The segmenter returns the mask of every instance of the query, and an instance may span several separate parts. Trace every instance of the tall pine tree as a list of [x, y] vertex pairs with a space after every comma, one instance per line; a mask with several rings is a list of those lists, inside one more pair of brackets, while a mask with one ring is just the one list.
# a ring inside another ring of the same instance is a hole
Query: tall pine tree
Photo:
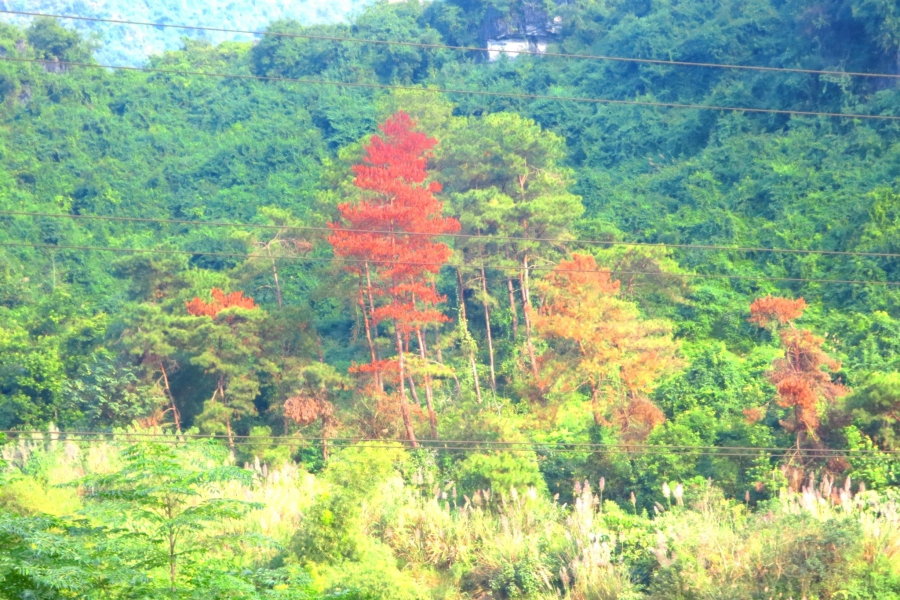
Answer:
[[[416, 129], [416, 123], [404, 112], [399, 112], [387, 120], [364, 148], [365, 153], [362, 163], [353, 167], [355, 187], [361, 192], [359, 201], [339, 205], [341, 221], [331, 224], [332, 233], [329, 239], [337, 256], [358, 261], [347, 267], [365, 282], [360, 298], [371, 345], [372, 328], [384, 322], [392, 324], [397, 353], [396, 368], [400, 408], [408, 439], [414, 443], [416, 439], [406, 398], [406, 382], [408, 377], [414, 395], [413, 380], [407, 371], [404, 356], [412, 335], [417, 338], [420, 351], [424, 358], [423, 326], [449, 320], [437, 307], [444, 299], [431, 284], [432, 279], [451, 256], [451, 249], [445, 244], [434, 241], [437, 236], [458, 231], [459, 223], [455, 219], [442, 217], [443, 204], [434, 196], [441, 188], [439, 183], [428, 180], [427, 161], [437, 141]], [[425, 381], [427, 402], [432, 436], [437, 434], [430, 382], [426, 374]], [[373, 344], [371, 355], [376, 371], [380, 369]]]

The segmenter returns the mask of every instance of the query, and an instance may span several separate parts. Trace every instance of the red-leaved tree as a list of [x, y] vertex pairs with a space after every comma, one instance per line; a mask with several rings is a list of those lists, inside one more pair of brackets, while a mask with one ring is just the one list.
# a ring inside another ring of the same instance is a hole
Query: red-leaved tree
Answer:
[[824, 340], [808, 330], [795, 328], [793, 321], [803, 315], [807, 303], [801, 298], [796, 300], [767, 296], [752, 302], [750, 321], [764, 328], [772, 327], [779, 335], [785, 356], [774, 361], [769, 376], [777, 390], [779, 406], [793, 410], [792, 416], [781, 424], [788, 430], [796, 433], [798, 446], [805, 435], [817, 439], [822, 417], [829, 403], [849, 392], [843, 385], [832, 381], [832, 374], [840, 369], [841, 363], [827, 354], [823, 348]]
[[[357, 301], [362, 309], [371, 356], [377, 380], [382, 383], [379, 371], [385, 363], [380, 360], [374, 341], [379, 323], [393, 323], [397, 354], [396, 364], [401, 413], [408, 438], [415, 444], [415, 436], [406, 399], [404, 349], [410, 337], [415, 334], [423, 359], [426, 350], [421, 328], [430, 324], [446, 321], [447, 317], [436, 307], [445, 299], [430, 285], [433, 277], [451, 256], [451, 249], [445, 244], [434, 241], [436, 236], [459, 231], [458, 220], [441, 216], [443, 205], [434, 195], [441, 190], [440, 183], [428, 180], [427, 161], [437, 141], [416, 129], [416, 123], [405, 113], [399, 112], [386, 121], [364, 147], [365, 153], [362, 163], [354, 166], [354, 184], [361, 192], [360, 201], [338, 205], [341, 221], [330, 224], [333, 233], [329, 238], [336, 256], [359, 261], [346, 268], [359, 276], [362, 283]], [[426, 392], [432, 436], [436, 436], [436, 418], [433, 409], [431, 387], [426, 375]]]

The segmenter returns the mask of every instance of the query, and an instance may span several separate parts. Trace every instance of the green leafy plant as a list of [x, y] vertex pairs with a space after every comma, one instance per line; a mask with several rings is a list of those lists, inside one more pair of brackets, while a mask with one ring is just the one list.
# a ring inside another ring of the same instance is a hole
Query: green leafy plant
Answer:
[[145, 443], [129, 447], [123, 453], [124, 468], [113, 473], [90, 475], [71, 484], [84, 488], [93, 504], [88, 510], [99, 514], [116, 528], [118, 537], [131, 559], [146, 569], [164, 568], [166, 584], [159, 592], [175, 594], [217, 571], [206, 554], [221, 543], [212, 526], [217, 523], [241, 518], [257, 505], [218, 496], [215, 492], [217, 485], [233, 481], [250, 484], [252, 480], [249, 472], [229, 465], [201, 467], [190, 465], [191, 459], [214, 464], [223, 460], [213, 448], [195, 447], [186, 455], [163, 443]]

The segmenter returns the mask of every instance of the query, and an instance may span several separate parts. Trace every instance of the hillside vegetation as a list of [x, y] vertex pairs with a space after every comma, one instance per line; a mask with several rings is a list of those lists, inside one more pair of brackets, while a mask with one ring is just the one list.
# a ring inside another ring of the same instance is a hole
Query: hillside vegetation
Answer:
[[[358, 13], [368, 2], [361, 0], [206, 0], [200, 1], [185, 0], [0, 0], [0, 9], [6, 10], [130, 21], [184, 25], [250, 31], [264, 30], [268, 24], [276, 20], [288, 18], [307, 24], [341, 22]], [[102, 64], [119, 65], [137, 65], [145, 63], [148, 56], [182, 48], [184, 38], [207, 40], [214, 43], [252, 39], [246, 35], [99, 23], [95, 22], [66, 20], [61, 24], [80, 33], [94, 43], [96, 60]], [[16, 15], [0, 14], [0, 21], [27, 26], [33, 19]]]
[[[62, 598], [723, 598], [900, 598], [900, 540], [896, 538], [900, 395], [900, 14], [889, 0], [700, 2], [581, 0], [562, 4], [447, 0], [373, 4], [347, 24], [313, 25], [275, 20], [272, 31], [434, 44], [481, 45], [490, 37], [537, 31], [555, 52], [882, 74], [878, 77], [723, 69], [541, 56], [489, 61], [479, 52], [269, 36], [256, 43], [195, 41], [148, 59], [157, 72], [114, 71], [65, 65], [92, 59], [92, 44], [51, 20], [0, 28], [0, 55], [27, 60], [0, 62], [0, 430], [8, 430], [0, 520], [0, 596]], [[854, 117], [677, 108], [567, 101], [568, 97], [850, 114]], [[184, 71], [234, 74], [236, 78], [204, 77]]]

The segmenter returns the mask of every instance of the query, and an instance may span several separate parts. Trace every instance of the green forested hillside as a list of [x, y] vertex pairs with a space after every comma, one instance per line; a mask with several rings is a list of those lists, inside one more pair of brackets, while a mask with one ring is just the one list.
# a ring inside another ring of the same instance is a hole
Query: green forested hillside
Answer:
[[[270, 23], [279, 19], [290, 18], [306, 24], [342, 22], [359, 12], [368, 2], [357, 0], [257, 0], [235, 1], [205, 0], [201, 3], [184, 0], [1, 0], [0, 9], [8, 10], [117, 20], [186, 25], [224, 29], [263, 30]], [[249, 40], [250, 36], [211, 32], [200, 32], [183, 29], [169, 29], [78, 21], [64, 21], [64, 25], [79, 32], [93, 42], [98, 62], [115, 65], [130, 65], [143, 64], [150, 55], [181, 48], [184, 38], [201, 39], [216, 43], [227, 41]], [[31, 17], [0, 14], [0, 21], [27, 26]]]
[[[257, 43], [192, 41], [148, 60], [155, 73], [67, 67], [64, 62], [90, 60], [92, 45], [51, 21], [0, 29], [2, 56], [39, 62], [0, 61], [0, 430], [9, 432], [0, 531], [0, 572], [13, 599], [37, 592], [45, 597], [564, 598], [900, 598], [896, 517], [900, 394], [900, 121], [572, 102], [569, 97], [900, 117], [900, 14], [889, 0], [700, 2], [581, 0], [561, 4], [449, 0], [374, 4], [348, 24], [271, 23], [272, 31], [450, 45], [483, 45], [490, 37], [539, 30], [554, 52], [881, 74], [875, 77], [756, 71], [533, 56], [489, 62], [478, 52], [269, 36]], [[167, 521], [145, 522], [140, 511], [168, 486], [189, 498], [192, 553], [179, 571], [165, 551]], [[73, 433], [116, 432], [101, 447]], [[209, 446], [176, 438], [178, 433], [218, 436]], [[163, 445], [124, 443], [165, 431]], [[440, 93], [440, 89], [486, 91], [519, 96]], [[202, 71], [254, 77], [204, 77], [177, 71]], [[85, 591], [57, 576], [78, 572]], [[69, 553], [43, 553], [57, 543]], [[33, 430], [53, 432], [24, 442]]]

